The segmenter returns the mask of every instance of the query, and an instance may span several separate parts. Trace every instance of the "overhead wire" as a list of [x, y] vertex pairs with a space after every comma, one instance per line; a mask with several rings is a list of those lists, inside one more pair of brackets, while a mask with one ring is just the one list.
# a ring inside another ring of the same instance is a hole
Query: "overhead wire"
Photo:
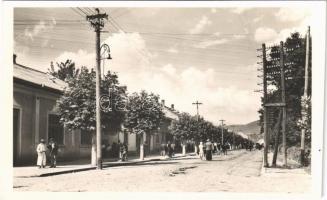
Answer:
[[[203, 42], [207, 40], [204, 40], [192, 39], [186, 37], [192, 36], [193, 37], [199, 37], [212, 35], [214, 34], [209, 33], [205, 33], [201, 34], [193, 35], [186, 33], [170, 33], [150, 32], [140, 32], [140, 34], [149, 37], [151, 36], [154, 38], [159, 38], [154, 40], [162, 41], [160, 38], [165, 38], [172, 41], [177, 40], [181, 40], [197, 42]], [[132, 33], [130, 32], [126, 32], [124, 29], [112, 16], [108, 15], [108, 20], [111, 25], [118, 31], [121, 31], [126, 34], [127, 33]], [[76, 14], [85, 19], [85, 16], [93, 11], [89, 8], [76, 8], [77, 10], [71, 8]], [[58, 20], [58, 23], [66, 24], [62, 26], [69, 26], [73, 24], [80, 24], [84, 21], [80, 20]], [[71, 42], [90, 44], [94, 44], [94, 43], [82, 41], [70, 41], [63, 39], [53, 38], [55, 41]], [[200, 54], [204, 51], [211, 50], [220, 50], [225, 52], [229, 50], [224, 49], [206, 48], [197, 48], [193, 46], [192, 48], [198, 49], [202, 49], [199, 54]], [[142, 51], [138, 49], [139, 52], [143, 53], [139, 53], [144, 56], [148, 56], [148, 52], [143, 52]], [[197, 53], [188, 51], [187, 53], [194, 54], [196, 55]], [[163, 51], [162, 49], [151, 49], [149, 50], [154, 50]], [[236, 53], [239, 51], [233, 50], [229, 51], [232, 52]], [[235, 45], [235, 47], [240, 47], [241, 49], [242, 45]], [[21, 25], [25, 21], [20, 21]], [[44, 39], [51, 39], [51, 38], [42, 38]], [[35, 37], [37, 38], [41, 38], [43, 37]], [[174, 54], [173, 54], [169, 56], [174, 56]], [[35, 23], [37, 21], [34, 21], [34, 25]], [[33, 24], [32, 22], [30, 25]], [[50, 21], [52, 20], [47, 20]], [[232, 35], [234, 34], [229, 34]], [[241, 34], [236, 34], [239, 35]]]

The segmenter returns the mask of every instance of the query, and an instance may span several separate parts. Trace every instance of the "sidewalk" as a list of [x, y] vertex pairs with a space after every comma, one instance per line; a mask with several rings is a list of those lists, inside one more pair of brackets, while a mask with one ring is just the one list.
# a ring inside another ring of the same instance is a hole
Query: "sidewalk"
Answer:
[[[261, 175], [261, 176], [272, 177], [276, 177], [289, 178], [291, 179], [295, 177], [300, 177], [306, 179], [311, 177], [309, 173], [302, 167], [296, 162], [288, 159], [287, 162], [287, 168], [281, 166], [283, 166], [283, 162], [281, 157], [279, 154], [279, 156], [276, 163], [277, 165], [277, 167], [272, 167], [266, 168], [262, 166]], [[272, 155], [274, 154], [270, 153], [269, 152], [268, 157], [269, 161], [271, 161]]]
[[[89, 170], [96, 169], [96, 167], [90, 165], [90, 160], [75, 160], [77, 161], [63, 162], [58, 163], [56, 168], [49, 168], [49, 166], [43, 169], [36, 168], [38, 166], [15, 167], [13, 168], [14, 172], [14, 178], [18, 178], [41, 177], [50, 176], [68, 173], [72, 173]], [[119, 166], [124, 166], [131, 165], [148, 162], [164, 160], [168, 160], [159, 155], [151, 156], [151, 155], [143, 159], [145, 160], [141, 160], [137, 157], [132, 157], [127, 161], [120, 161], [116, 159], [103, 159], [103, 168]], [[188, 156], [193, 154], [189, 153], [184, 156], [181, 154], [175, 154], [173, 158], [183, 157]]]

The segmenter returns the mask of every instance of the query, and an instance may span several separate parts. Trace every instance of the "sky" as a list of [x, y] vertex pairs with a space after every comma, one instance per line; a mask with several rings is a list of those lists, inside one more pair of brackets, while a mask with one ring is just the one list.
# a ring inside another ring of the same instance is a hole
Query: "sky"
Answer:
[[[259, 60], [257, 51], [263, 43], [270, 44], [276, 44], [288, 37], [291, 32], [299, 31], [301, 35], [305, 35], [306, 28], [310, 25], [312, 11], [304, 7], [261, 8], [255, 7], [215, 8], [154, 8], [102, 7], [99, 11], [108, 13], [109, 17], [101, 34], [101, 42], [110, 45], [112, 60], [105, 60], [101, 65], [103, 71], [110, 70], [118, 74], [121, 85], [126, 85], [129, 93], [138, 92], [142, 90], [159, 94], [167, 106], [174, 104], [177, 110], [195, 115], [196, 108], [192, 103], [196, 101], [203, 103], [199, 110], [200, 115], [217, 125], [220, 119], [226, 119], [225, 124], [245, 124], [259, 119], [258, 112], [261, 105], [260, 100], [262, 93], [253, 92], [261, 88], [256, 84], [262, 82], [257, 76], [261, 73], [257, 69]], [[86, 15], [94, 14], [94, 8], [87, 7], [75, 8], [14, 8], [14, 52], [17, 56], [17, 63], [46, 72], [52, 62], [64, 62], [68, 59], [73, 60], [77, 67], [86, 66], [90, 68], [95, 67], [95, 32], [86, 20]]]

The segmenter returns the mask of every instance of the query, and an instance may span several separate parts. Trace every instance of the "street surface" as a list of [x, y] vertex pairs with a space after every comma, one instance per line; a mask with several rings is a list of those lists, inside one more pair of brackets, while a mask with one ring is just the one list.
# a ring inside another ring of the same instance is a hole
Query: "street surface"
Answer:
[[123, 166], [106, 168], [102, 170], [92, 170], [81, 172], [45, 177], [19, 178], [14, 178], [14, 191], [58, 191], [62, 192], [67, 191], [109, 191], [122, 192], [126, 191], [133, 192], [137, 191], [150, 192], [274, 192], [297, 193], [304, 193], [310, 191], [310, 175], [298, 172], [294, 173], [289, 169], [282, 170], [277, 173], [272, 174], [266, 173], [261, 175], [262, 163], [262, 151], [251, 151], [240, 150], [230, 152], [227, 156], [215, 155], [212, 161], [201, 161], [197, 156], [190, 156], [138, 164], [130, 166]]

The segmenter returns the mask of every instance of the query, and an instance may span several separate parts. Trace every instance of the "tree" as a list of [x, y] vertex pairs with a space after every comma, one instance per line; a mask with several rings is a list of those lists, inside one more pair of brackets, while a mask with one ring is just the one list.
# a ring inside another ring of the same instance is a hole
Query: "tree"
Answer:
[[186, 147], [185, 149], [186, 144], [186, 140], [194, 140], [194, 139], [199, 137], [198, 132], [197, 120], [196, 117], [193, 116], [193, 117], [187, 113], [181, 113], [178, 119], [179, 120], [173, 120], [170, 126], [169, 125], [169, 130], [173, 136], [175, 136], [177, 139], [182, 141], [182, 146], [183, 150], [182, 151], [184, 156], [186, 153]]
[[[299, 144], [301, 131], [301, 123], [297, 123], [301, 120], [301, 99], [304, 89], [305, 53], [305, 39], [297, 32], [289, 34], [291, 36], [287, 38], [284, 44], [285, 50], [284, 58], [285, 62], [285, 81], [287, 121], [287, 126], [286, 130], [287, 138], [287, 142], [289, 146], [294, 146]], [[269, 58], [267, 60], [267, 78], [268, 84], [276, 87], [276, 90], [270, 92], [267, 96], [268, 102], [280, 102], [280, 93], [281, 89], [280, 82], [280, 72], [279, 61], [280, 54], [278, 46], [272, 48], [269, 54]], [[278, 148], [279, 140], [279, 132], [278, 122], [279, 108], [270, 108], [272, 114], [269, 123], [270, 127], [275, 127], [278, 131], [274, 131], [275, 143], [275, 148]], [[309, 85], [308, 92], [311, 97], [311, 48], [310, 46], [309, 75]], [[306, 140], [306, 144], [311, 144], [311, 130], [310, 128], [306, 135], [309, 140]], [[307, 106], [310, 112], [312, 102], [308, 101]], [[263, 113], [260, 109], [260, 121], [263, 122]], [[307, 124], [311, 125], [311, 119], [309, 115]], [[278, 155], [274, 155], [274, 159]]]
[[128, 97], [128, 102], [126, 106], [126, 113], [124, 123], [124, 127], [130, 130], [130, 132], [138, 135], [140, 139], [140, 159], [144, 159], [144, 147], [143, 149], [144, 142], [144, 138], [148, 144], [150, 135], [157, 131], [164, 117], [163, 107], [159, 102], [159, 96], [152, 93], [147, 93], [146, 91], [142, 91], [139, 93], [134, 93]]
[[66, 78], [71, 78], [77, 76], [80, 70], [75, 68], [75, 63], [68, 59], [64, 62], [56, 63], [58, 70], [56, 70], [53, 64], [53, 62], [51, 62], [50, 69], [48, 67], [48, 73], [53, 76], [61, 80], [65, 81]]
[[[79, 73], [74, 77], [70, 77], [66, 78], [67, 86], [64, 90], [64, 93], [57, 102], [58, 109], [61, 117], [60, 122], [70, 131], [77, 129], [85, 130], [92, 134], [92, 151], [91, 162], [94, 166], [96, 162], [96, 145], [95, 138], [96, 120], [95, 81], [96, 74], [94, 70], [90, 70], [85, 67], [82, 67]], [[108, 71], [103, 80], [101, 80], [101, 93], [103, 94], [109, 95], [109, 89], [112, 96], [117, 97], [112, 99], [112, 105], [117, 105], [124, 104], [124, 98], [126, 95], [126, 87], [119, 87], [118, 76]], [[119, 131], [123, 121], [124, 115], [124, 111], [113, 108], [110, 110], [101, 109], [101, 120], [102, 130], [111, 131]]]

